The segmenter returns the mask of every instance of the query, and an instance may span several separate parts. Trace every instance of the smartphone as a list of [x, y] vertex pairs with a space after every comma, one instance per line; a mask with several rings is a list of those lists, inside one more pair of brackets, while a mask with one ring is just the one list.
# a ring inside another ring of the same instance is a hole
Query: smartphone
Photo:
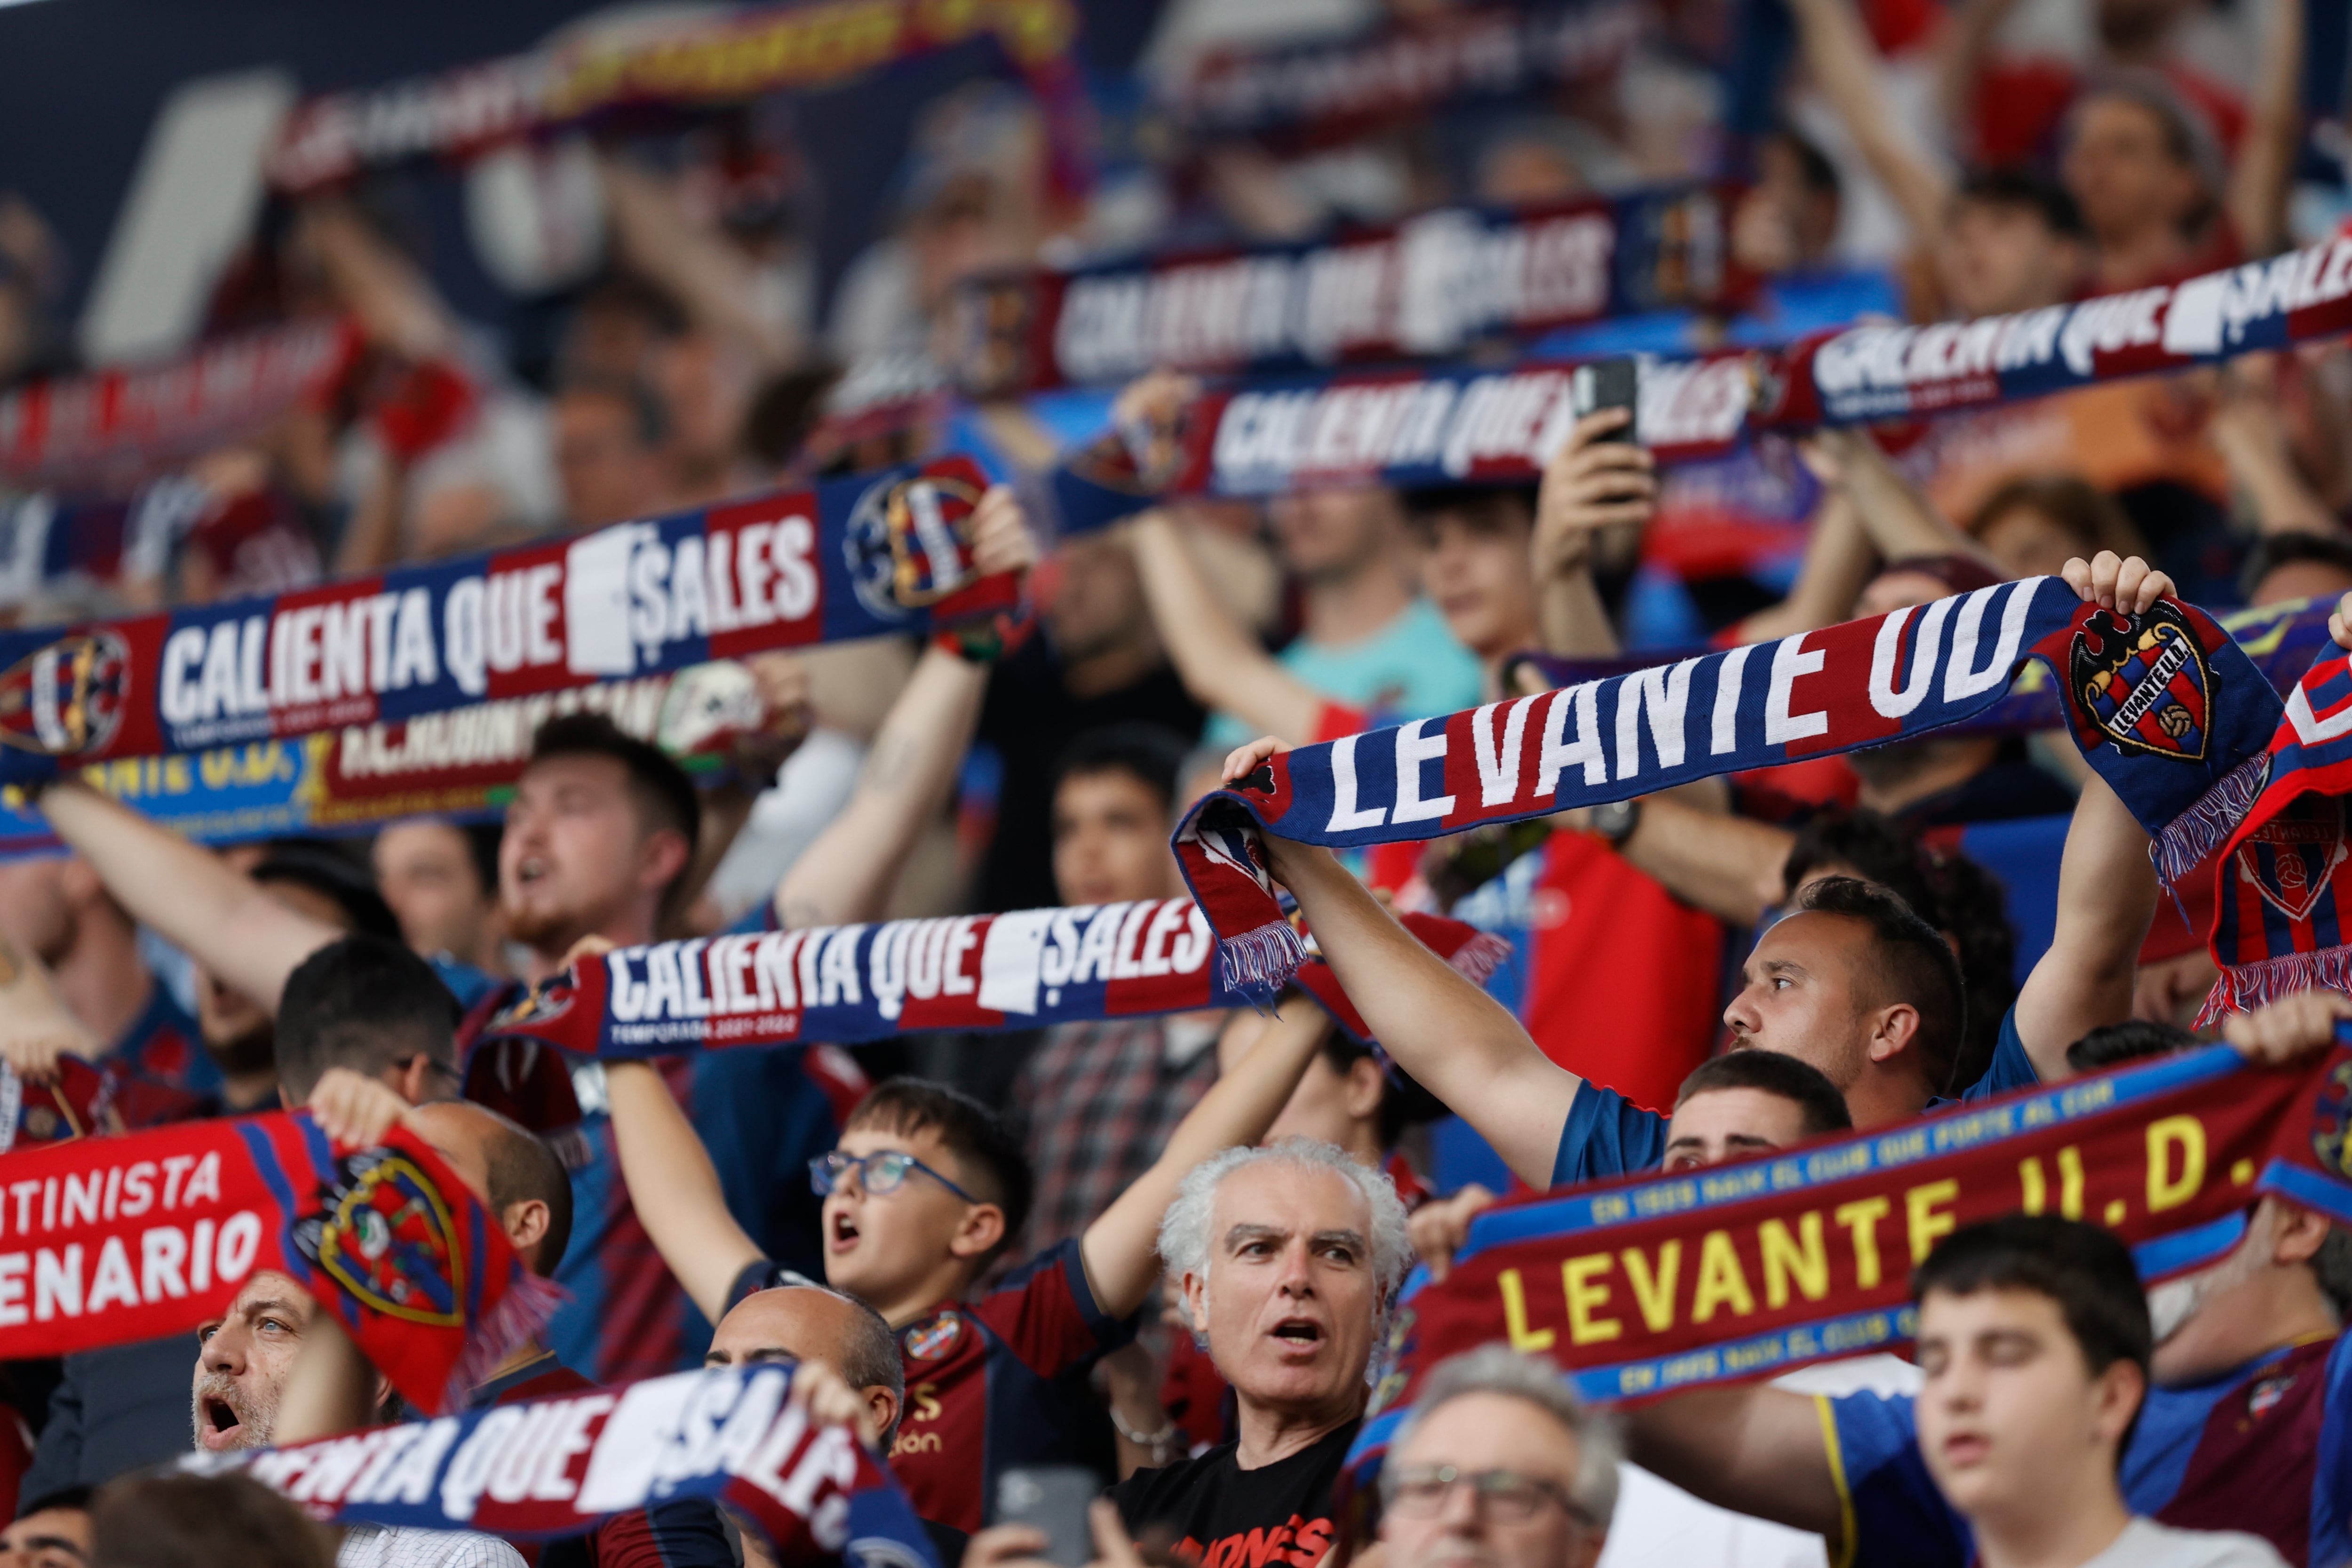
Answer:
[[[1624, 357], [1596, 362], [1578, 367], [1572, 374], [1570, 394], [1575, 414], [1580, 418], [1607, 408], [1622, 407], [1636, 416], [1638, 402], [1638, 368], [1634, 359]], [[1633, 442], [1637, 439], [1635, 418], [1629, 418], [1626, 424], [1601, 437], [1604, 440]]]
[[1088, 1468], [1072, 1466], [1012, 1467], [999, 1477], [994, 1522], [1024, 1524], [1041, 1531], [1049, 1541], [1043, 1558], [1064, 1568], [1083, 1568], [1095, 1559], [1088, 1505], [1105, 1490], [1100, 1478]]

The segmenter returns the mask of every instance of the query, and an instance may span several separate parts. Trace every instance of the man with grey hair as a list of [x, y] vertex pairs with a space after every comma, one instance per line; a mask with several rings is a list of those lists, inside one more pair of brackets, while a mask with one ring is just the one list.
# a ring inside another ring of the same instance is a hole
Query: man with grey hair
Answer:
[[1380, 1536], [1395, 1568], [1591, 1568], [1602, 1550], [1616, 1499], [1620, 1447], [1614, 1426], [1603, 1414], [1586, 1409], [1553, 1365], [1496, 1343], [1458, 1355], [1437, 1366], [1390, 1445], [1380, 1482], [1383, 1508]]
[[1136, 1473], [1109, 1494], [1129, 1532], [1167, 1534], [1179, 1559], [1210, 1563], [1249, 1561], [1312, 1566], [1334, 1538], [1331, 1490], [1362, 1417], [1372, 1363], [1391, 1300], [1411, 1258], [1404, 1210], [1389, 1178], [1328, 1143], [1293, 1137], [1269, 1146], [1230, 1149], [1190, 1171], [1160, 1226], [1159, 1249], [1170, 1271], [1179, 1276], [1192, 1327], [1236, 1396], [1238, 1438], [1191, 1460]]

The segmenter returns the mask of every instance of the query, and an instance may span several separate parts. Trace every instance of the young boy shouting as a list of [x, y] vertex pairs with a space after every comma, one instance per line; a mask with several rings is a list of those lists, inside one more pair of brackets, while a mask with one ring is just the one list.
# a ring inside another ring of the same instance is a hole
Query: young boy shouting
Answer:
[[2120, 1458], [2147, 1392], [2152, 1336], [2146, 1300], [2128, 1248], [2107, 1230], [2052, 1216], [2013, 1215], [1956, 1232], [1917, 1269], [1913, 1285], [1918, 1316], [1916, 1359], [1927, 1380], [1916, 1402], [1919, 1454], [1942, 1497], [1968, 1522], [1982, 1568], [2280, 1568], [2284, 1561], [2263, 1540], [2244, 1533], [2180, 1531], [2130, 1513], [2116, 1480]]
[[[991, 1263], [1020, 1237], [1033, 1184], [1020, 1145], [986, 1108], [945, 1086], [903, 1078], [879, 1084], [850, 1115], [835, 1151], [811, 1163], [822, 1205], [826, 1283], [875, 1307], [895, 1330], [906, 1364], [906, 1411], [889, 1459], [917, 1511], [940, 1535], [970, 1535], [993, 1512], [996, 1477], [1012, 1466], [1086, 1462], [1089, 1365], [1122, 1342], [1159, 1276], [1156, 1229], [1187, 1171], [1226, 1147], [1257, 1142], [1280, 1112], [1318, 1047], [1324, 1017], [1313, 1005], [1295, 1005], [1179, 1124], [1156, 1163], [1082, 1233], [1033, 1258], [978, 1300], [965, 1295]], [[644, 1173], [636, 1206], [652, 1241], [697, 1306], [715, 1322], [746, 1295], [798, 1279], [763, 1256], [729, 1213], [711, 1163], [656, 1070], [645, 1063], [607, 1063], [611, 1121], [625, 1173]]]

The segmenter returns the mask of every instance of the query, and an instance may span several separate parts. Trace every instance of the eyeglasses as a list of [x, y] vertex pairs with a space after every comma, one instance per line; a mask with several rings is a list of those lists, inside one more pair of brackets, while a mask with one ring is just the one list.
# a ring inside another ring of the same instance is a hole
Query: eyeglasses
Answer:
[[1581, 1527], [1591, 1525], [1590, 1516], [1554, 1483], [1500, 1468], [1468, 1472], [1449, 1465], [1385, 1471], [1381, 1483], [1384, 1504], [1400, 1516], [1427, 1518], [1439, 1514], [1455, 1486], [1467, 1484], [1480, 1505], [1498, 1522], [1521, 1523], [1533, 1519], [1546, 1500], [1556, 1504]]
[[812, 1190], [820, 1196], [832, 1194], [846, 1173], [855, 1171], [860, 1184], [869, 1195], [885, 1195], [900, 1188], [909, 1171], [919, 1171], [970, 1204], [982, 1201], [911, 1155], [897, 1151], [885, 1151], [867, 1156], [852, 1156], [835, 1149], [809, 1162]]

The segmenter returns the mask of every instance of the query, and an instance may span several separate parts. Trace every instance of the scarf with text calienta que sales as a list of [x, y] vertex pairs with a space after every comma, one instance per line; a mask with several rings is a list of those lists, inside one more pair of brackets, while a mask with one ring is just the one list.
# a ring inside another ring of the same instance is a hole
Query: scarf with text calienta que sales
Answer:
[[[1181, 898], [671, 941], [583, 957], [491, 1020], [479, 1043], [529, 1040], [580, 1055], [627, 1058], [715, 1048], [814, 1042], [851, 1045], [929, 1030], [985, 1031], [1238, 1006], [1246, 1000], [1211, 960], [1216, 948], [1210, 924], [1192, 900]], [[1447, 917], [1408, 912], [1405, 927], [1458, 972], [1482, 983], [1509, 952], [1504, 940]], [[1365, 1039], [1363, 1023], [1320, 962], [1310, 957], [1298, 973], [1302, 986], [1357, 1038]]]
[[919, 633], [1007, 611], [1019, 602], [1017, 574], [979, 574], [971, 556], [970, 521], [988, 481], [971, 459], [954, 456], [576, 535], [278, 595], [110, 621], [0, 634], [0, 783], [26, 783], [110, 758], [154, 756], [421, 718], [491, 701], [626, 679], [746, 655], [890, 633]]
[[794, 1370], [782, 1364], [746, 1368], [716, 1367], [352, 1433], [281, 1448], [187, 1457], [176, 1468], [206, 1473], [243, 1468], [324, 1521], [338, 1526], [475, 1531], [512, 1539], [545, 1541], [586, 1533], [614, 1516], [686, 1497], [708, 1498], [756, 1527], [781, 1564], [845, 1562], [851, 1568], [940, 1568], [927, 1533], [887, 1467], [845, 1427], [814, 1426], [787, 1401]]
[[1700, 778], [1919, 738], [1997, 703], [2029, 659], [2044, 660], [2066, 694], [2069, 728], [2087, 759], [2151, 835], [2158, 868], [2170, 882], [2219, 847], [2242, 818], [2268, 775], [2263, 749], [2282, 710], [2278, 695], [2209, 615], [2167, 599], [2131, 617], [2083, 603], [2061, 580], [2038, 576], [1874, 617], [1277, 753], [1243, 782], [1203, 796], [1177, 827], [1173, 846], [1190, 887], [1221, 941], [1225, 985], [1264, 996], [1288, 981], [1304, 952], [1267, 870], [1263, 834], [1333, 847], [1417, 839], [1649, 794]]
[[431, 1147], [403, 1127], [372, 1150], [337, 1150], [304, 1112], [200, 1121], [114, 1137], [83, 1137], [0, 1155], [0, 1359], [58, 1355], [183, 1331], [222, 1313], [248, 1279], [264, 1270], [288, 1275], [335, 1315], [360, 1350], [419, 1409], [446, 1410], [542, 1327], [557, 1299], [554, 1288], [526, 1272], [500, 1227]]
[[1375, 1412], [1356, 1440], [1351, 1466], [1377, 1459], [1426, 1372], [1451, 1355], [1496, 1341], [1556, 1360], [1586, 1399], [1637, 1402], [1690, 1388], [1776, 1375], [1810, 1362], [1885, 1350], [1912, 1337], [1909, 1271], [1953, 1230], [2004, 1215], [2052, 1213], [2105, 1226], [2133, 1246], [2141, 1276], [2152, 1283], [2208, 1264], [2238, 1244], [2252, 1203], [2272, 1193], [2345, 1224], [2352, 1208], [2352, 1027], [2314, 1060], [2284, 1068], [2254, 1068], [2228, 1047], [2215, 1047], [1898, 1125], [1804, 1144], [1733, 1164], [1565, 1188], [1481, 1213], [1442, 1283], [1418, 1270], [1401, 1291]]

